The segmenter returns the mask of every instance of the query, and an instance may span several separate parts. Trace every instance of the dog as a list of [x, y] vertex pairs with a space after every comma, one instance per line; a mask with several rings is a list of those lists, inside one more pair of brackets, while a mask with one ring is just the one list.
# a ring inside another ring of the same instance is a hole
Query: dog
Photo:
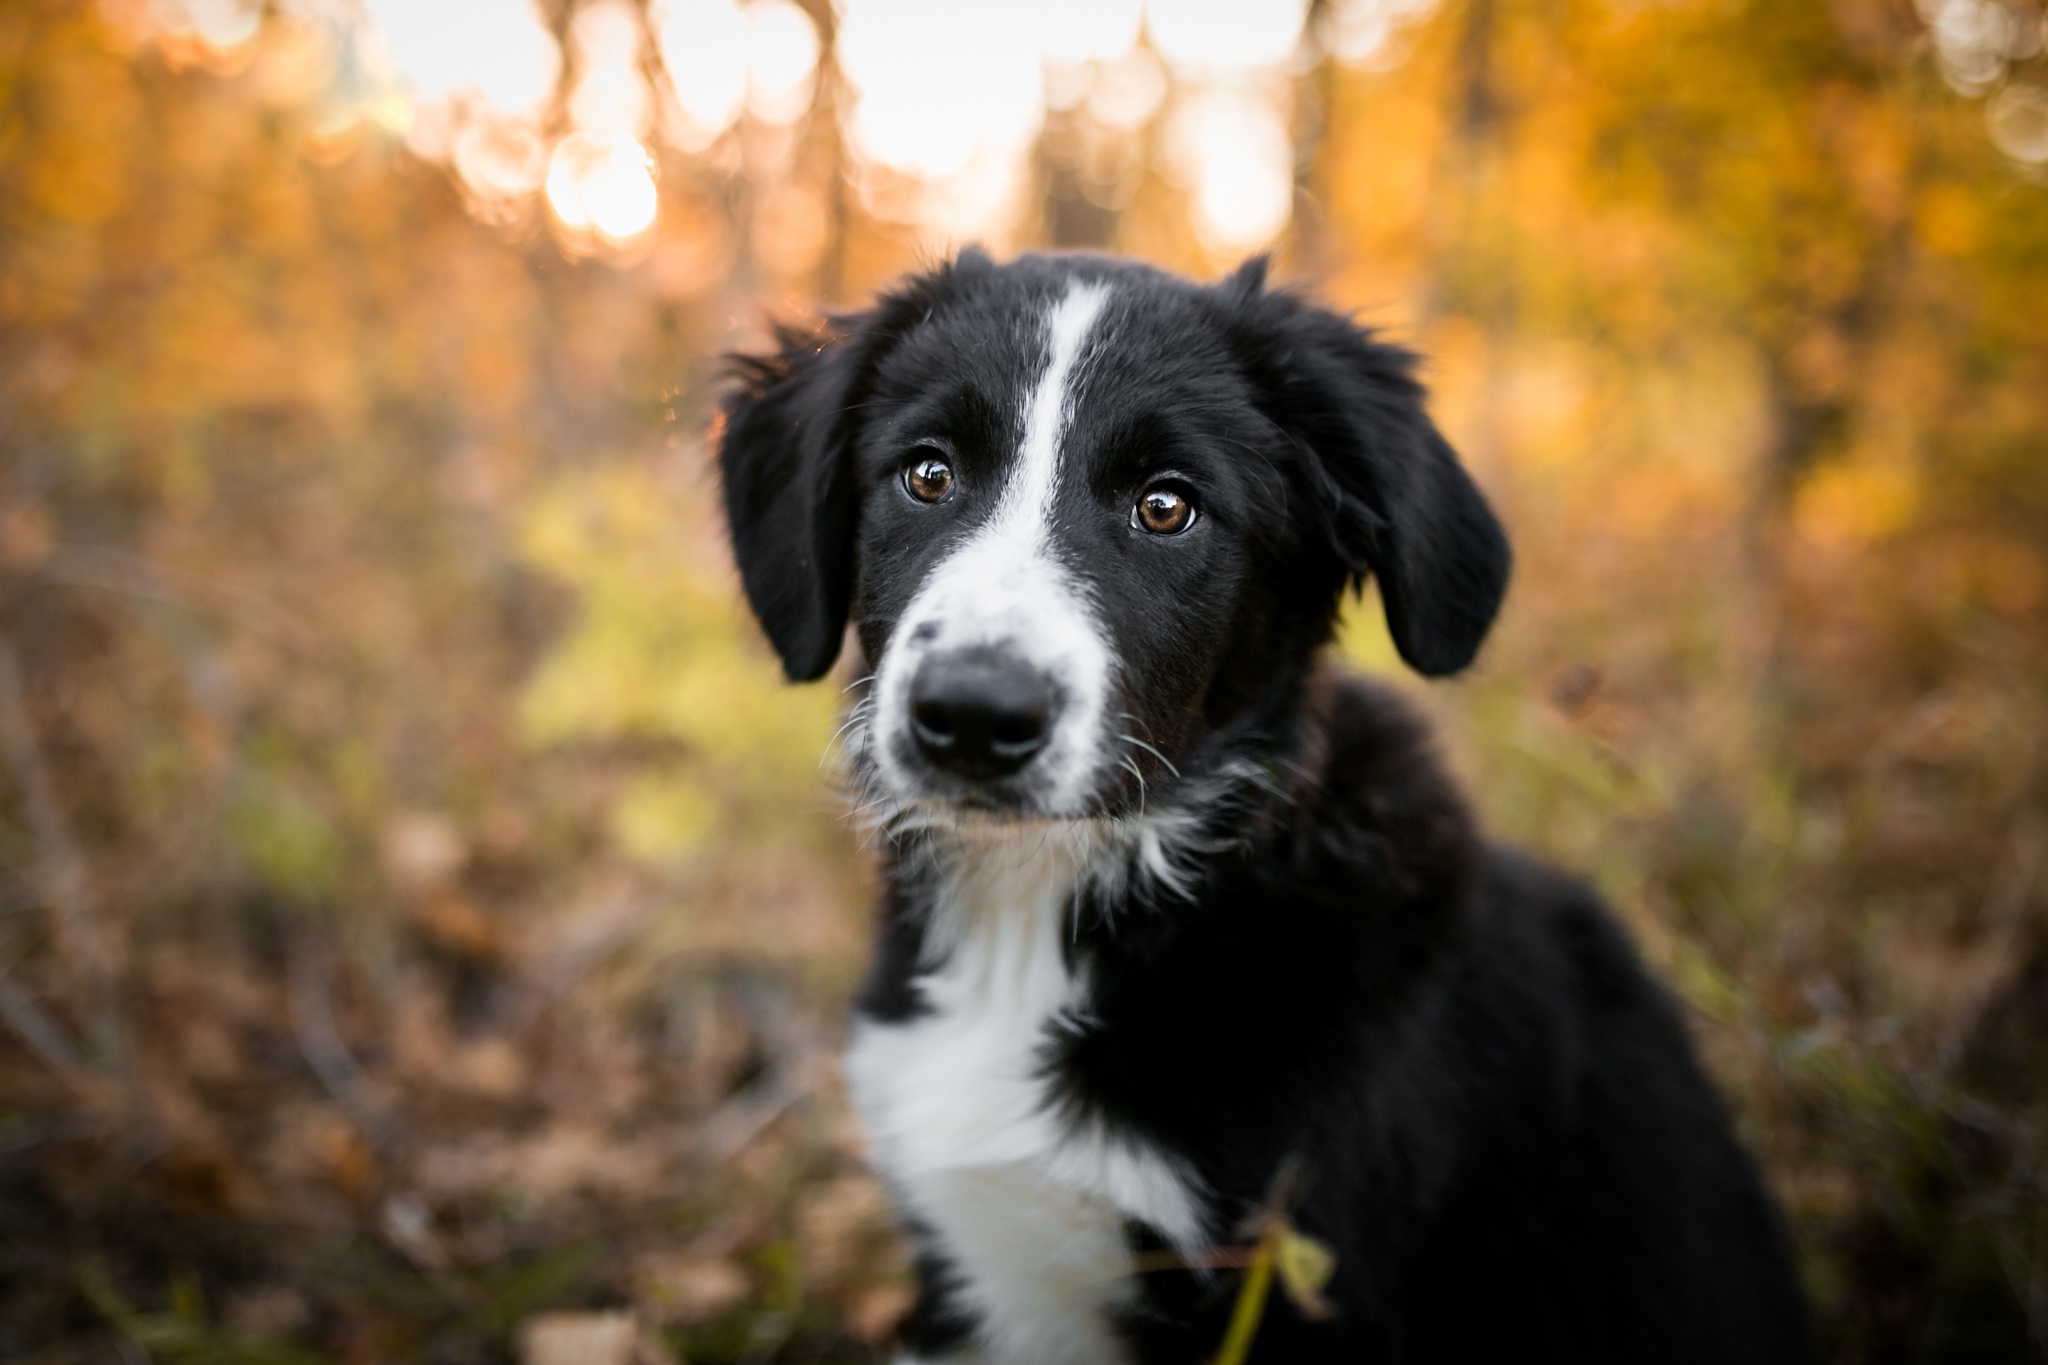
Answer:
[[1481, 837], [1422, 724], [1388, 687], [1341, 674], [1325, 660], [1344, 596], [1374, 578], [1399, 656], [1428, 678], [1457, 673], [1473, 659], [1506, 591], [1511, 551], [1494, 514], [1428, 416], [1414, 356], [1269, 281], [1261, 260], [1210, 286], [1109, 256], [1029, 254], [1003, 264], [973, 249], [811, 329], [782, 327], [768, 353], [736, 356], [716, 441], [732, 544], [747, 599], [792, 681], [825, 676], [851, 627], [861, 660], [846, 742], [858, 814], [884, 836], [876, 955], [856, 1000], [845, 1064], [851, 1095], [913, 1248], [919, 1293], [902, 1329], [901, 1360], [1092, 1364], [1207, 1361], [1222, 1341], [1242, 1276], [1217, 1266], [1271, 1201], [1335, 1256], [1323, 1313], [1273, 1294], [1252, 1347], [1256, 1361], [1787, 1362], [1808, 1359], [1806, 1314], [1780, 1217], [1695, 1059], [1679, 1014], [1589, 890]]

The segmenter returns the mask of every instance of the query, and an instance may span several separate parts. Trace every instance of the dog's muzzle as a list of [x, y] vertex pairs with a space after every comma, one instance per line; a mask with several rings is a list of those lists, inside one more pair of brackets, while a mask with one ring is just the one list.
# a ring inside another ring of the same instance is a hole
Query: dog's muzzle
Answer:
[[933, 767], [969, 781], [987, 782], [1011, 777], [1024, 770], [1049, 742], [1060, 706], [1060, 694], [1050, 678], [1015, 654], [999, 648], [974, 648], [935, 653], [921, 662], [909, 690], [910, 728], [920, 755]]

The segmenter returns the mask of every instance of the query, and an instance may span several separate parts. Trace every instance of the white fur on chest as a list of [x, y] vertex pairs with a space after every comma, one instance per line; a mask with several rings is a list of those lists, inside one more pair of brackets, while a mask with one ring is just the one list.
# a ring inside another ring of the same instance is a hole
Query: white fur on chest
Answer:
[[910, 1215], [930, 1229], [963, 1281], [957, 1293], [982, 1319], [981, 1357], [994, 1361], [1111, 1365], [1125, 1358], [1106, 1313], [1133, 1292], [1125, 1219], [1142, 1220], [1183, 1249], [1201, 1246], [1205, 1236], [1191, 1182], [1166, 1155], [1055, 1111], [1043, 1070], [1050, 1027], [1087, 1009], [1085, 972], [1069, 971], [1060, 948], [1077, 867], [1064, 849], [996, 849], [976, 857], [934, 909], [932, 962], [917, 983], [929, 1011], [901, 1024], [858, 1021], [845, 1061], [853, 1098], [866, 1126], [876, 1162]]

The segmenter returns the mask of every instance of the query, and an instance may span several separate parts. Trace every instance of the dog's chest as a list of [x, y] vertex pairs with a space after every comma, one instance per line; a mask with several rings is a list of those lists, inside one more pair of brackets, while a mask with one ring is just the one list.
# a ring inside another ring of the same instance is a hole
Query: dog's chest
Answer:
[[1052, 1028], [1086, 1011], [1086, 972], [1070, 968], [1060, 948], [1072, 872], [1030, 863], [960, 882], [950, 902], [935, 908], [933, 930], [949, 940], [917, 984], [927, 1011], [899, 1024], [858, 1021], [847, 1057], [848, 1078], [879, 1167], [909, 1216], [928, 1231], [959, 1280], [955, 1293], [981, 1324], [979, 1347], [994, 1360], [1115, 1363], [1124, 1357], [1107, 1315], [1134, 1291], [1126, 1222], [1145, 1222], [1177, 1245], [1197, 1246], [1204, 1235], [1193, 1184], [1171, 1157], [1058, 1107], [1046, 1068]]

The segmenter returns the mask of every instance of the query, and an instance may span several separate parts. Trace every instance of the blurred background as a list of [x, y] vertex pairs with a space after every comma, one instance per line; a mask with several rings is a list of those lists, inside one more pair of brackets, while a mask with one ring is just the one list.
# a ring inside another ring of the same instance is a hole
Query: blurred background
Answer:
[[[962, 245], [1111, 248], [1204, 276], [1270, 250], [1282, 274], [1426, 353], [1439, 417], [1509, 521], [1521, 561], [1504, 620], [1474, 673], [1420, 695], [1495, 831], [1595, 877], [1675, 989], [1794, 1222], [1830, 1362], [2048, 1358], [2048, 28], [2035, 0], [38, 0], [0, 7], [0, 1359], [56, 1361], [855, 1361], [873, 1358], [908, 1300], [900, 1255], [833, 1070], [842, 1001], [862, 967], [869, 857], [840, 818], [828, 760], [837, 688], [786, 689], [738, 599], [705, 445], [721, 354]], [[1372, 602], [1353, 611], [1341, 647], [1358, 666], [1397, 673]]]

